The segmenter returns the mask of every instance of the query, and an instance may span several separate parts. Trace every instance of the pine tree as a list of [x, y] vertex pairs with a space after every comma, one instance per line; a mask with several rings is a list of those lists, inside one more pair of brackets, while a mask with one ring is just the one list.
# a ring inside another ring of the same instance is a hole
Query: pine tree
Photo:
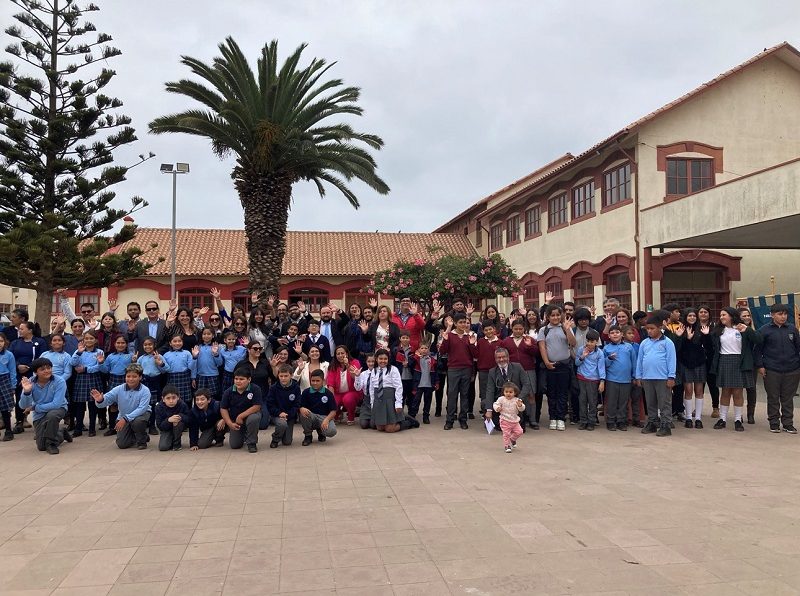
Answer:
[[[53, 289], [102, 287], [144, 274], [148, 267], [138, 249], [121, 250], [116, 247], [133, 237], [136, 226], [125, 226], [117, 233], [111, 231], [122, 218], [146, 206], [144, 199], [134, 196], [128, 209], [117, 209], [110, 206], [116, 195], [110, 188], [125, 180], [129, 167], [113, 164], [113, 151], [137, 140], [129, 117], [117, 113], [123, 102], [102, 92], [116, 74], [113, 70], [95, 65], [96, 60], [106, 61], [122, 53], [110, 44], [111, 36], [96, 32], [95, 26], [85, 19], [86, 14], [99, 10], [93, 3], [82, 8], [71, 0], [12, 0], [21, 10], [4, 32], [14, 40], [5, 50], [14, 57], [0, 65], [0, 283], [37, 290], [36, 320], [44, 327], [49, 321]], [[155, 156], [140, 155], [137, 165]]]

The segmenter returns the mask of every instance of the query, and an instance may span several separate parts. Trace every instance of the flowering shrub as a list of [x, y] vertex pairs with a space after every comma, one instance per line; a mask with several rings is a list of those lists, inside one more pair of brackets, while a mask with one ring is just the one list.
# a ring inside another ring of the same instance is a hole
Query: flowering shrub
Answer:
[[480, 256], [464, 257], [447, 255], [435, 260], [417, 259], [413, 261], [398, 261], [390, 268], [375, 272], [365, 290], [370, 295], [408, 296], [414, 300], [430, 302], [433, 298], [448, 303], [455, 296], [469, 297], [471, 299], [494, 298], [498, 295], [517, 297], [521, 291], [519, 281], [513, 269], [507, 265], [500, 255], [495, 254], [485, 258]]

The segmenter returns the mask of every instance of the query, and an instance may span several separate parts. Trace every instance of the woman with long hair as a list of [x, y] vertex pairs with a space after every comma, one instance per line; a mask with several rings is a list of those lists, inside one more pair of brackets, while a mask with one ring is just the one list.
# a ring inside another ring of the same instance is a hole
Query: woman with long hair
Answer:
[[723, 307], [720, 312], [719, 325], [712, 334], [712, 339], [715, 349], [713, 368], [716, 372], [717, 384], [721, 390], [720, 401], [720, 417], [714, 427], [716, 429], [725, 429], [731, 398], [734, 403], [735, 429], [738, 433], [744, 431], [742, 419], [743, 397], [743, 389], [753, 385], [753, 348], [762, 342], [760, 334], [743, 323], [737, 310], [730, 307]]
[[[752, 371], [753, 381], [752, 386], [746, 387], [747, 423], [749, 424], [755, 424], [754, 414], [757, 401], [757, 395], [755, 369]], [[740, 307], [738, 310], [743, 323], [754, 330], [756, 330], [750, 309], [746, 307]]]
[[677, 353], [677, 363], [678, 371], [677, 376], [683, 384], [684, 390], [683, 398], [685, 414], [685, 427], [702, 429], [703, 389], [707, 377], [706, 360], [707, 345], [710, 341], [710, 327], [706, 325], [701, 325], [698, 319], [697, 309], [689, 308], [683, 311], [681, 321], [684, 326], [683, 340]]
[[246, 318], [242, 315], [232, 315], [229, 331], [233, 332], [236, 336], [236, 344], [238, 345], [247, 346], [250, 340], [248, 333], [248, 323]]
[[193, 315], [190, 309], [181, 306], [173, 315], [169, 315], [167, 321], [167, 334], [169, 338], [180, 336], [183, 341], [183, 345], [182, 349], [190, 352], [199, 343], [198, 334], [198, 329], [195, 325]]
[[368, 339], [372, 341], [376, 349], [386, 349], [390, 351], [399, 345], [400, 330], [398, 325], [392, 321], [392, 313], [386, 305], [382, 305], [377, 308], [373, 322], [368, 325], [364, 321], [360, 325], [361, 331]]
[[272, 333], [272, 329], [273, 323], [264, 310], [259, 306], [255, 306], [251, 311], [248, 321], [248, 336], [251, 341], [258, 341], [263, 346], [267, 346], [269, 337]]
[[[707, 342], [706, 349], [706, 365], [707, 371], [706, 382], [712, 401], [712, 411], [711, 418], [719, 418], [719, 402], [720, 392], [716, 382], [716, 375], [712, 367], [714, 356], [714, 342]], [[713, 319], [710, 307], [706, 305], [701, 305], [697, 307], [698, 321], [701, 327], [706, 325], [713, 332], [716, 327], [716, 325]]]
[[355, 370], [360, 370], [360, 362], [352, 358], [346, 346], [341, 345], [336, 347], [333, 360], [330, 364], [326, 378], [326, 384], [329, 390], [333, 393], [339, 408], [337, 415], [337, 421], [340, 417], [341, 410], [345, 410], [347, 417], [347, 425], [354, 424], [356, 408], [362, 396], [360, 392], [355, 389]]
[[292, 378], [299, 383], [301, 391], [310, 388], [310, 373], [316, 370], [322, 370], [326, 376], [329, 368], [329, 363], [320, 360], [320, 349], [316, 346], [312, 345], [308, 351], [308, 355], [303, 355], [296, 363], [296, 367]]

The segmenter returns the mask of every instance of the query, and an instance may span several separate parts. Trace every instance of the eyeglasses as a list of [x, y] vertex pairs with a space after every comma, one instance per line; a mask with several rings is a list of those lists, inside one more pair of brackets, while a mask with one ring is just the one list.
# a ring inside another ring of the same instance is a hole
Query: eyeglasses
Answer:
[[148, 312], [155, 312], [159, 310], [159, 308], [157, 307], [147, 307], [145, 310]]
[[259, 346], [254, 346], [249, 349], [256, 351], [262, 351], [263, 348]]
[[81, 313], [84, 314], [92, 314], [93, 312], [93, 310], [81, 310]]
[[235, 322], [235, 326], [245, 326], [245, 323], [241, 322], [237, 322], [236, 324]]
[[220, 318], [213, 317], [208, 320], [211, 322], [220, 322]]

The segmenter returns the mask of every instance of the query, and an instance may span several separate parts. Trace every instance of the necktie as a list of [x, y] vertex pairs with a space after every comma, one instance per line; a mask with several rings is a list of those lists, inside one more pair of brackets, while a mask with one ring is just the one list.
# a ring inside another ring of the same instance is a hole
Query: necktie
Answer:
[[505, 368], [502, 368], [501, 371], [504, 383], [505, 382], [508, 380], [507, 372]]
[[376, 398], [381, 398], [383, 394], [383, 380], [384, 370], [380, 369], [375, 395]]

